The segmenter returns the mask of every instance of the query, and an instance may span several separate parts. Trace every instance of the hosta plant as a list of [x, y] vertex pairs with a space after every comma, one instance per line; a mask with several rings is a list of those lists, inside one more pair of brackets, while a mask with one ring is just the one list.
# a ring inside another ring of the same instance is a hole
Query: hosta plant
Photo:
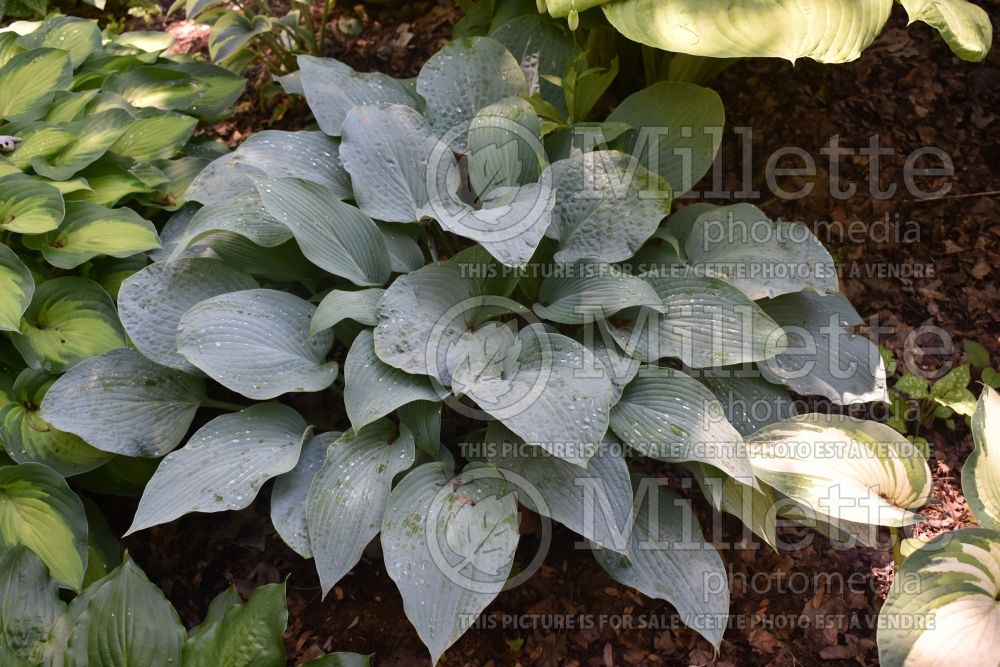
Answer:
[[[688, 205], [671, 214], [673, 200], [706, 172], [715, 154], [700, 129], [724, 123], [716, 94], [688, 83], [661, 83], [621, 102], [608, 119], [618, 131], [595, 136], [590, 125], [547, 129], [528, 100], [538, 81], [499, 40], [479, 38], [453, 42], [429, 60], [413, 83], [354, 71], [337, 61], [301, 56], [301, 85], [320, 130], [260, 133], [198, 174], [184, 196], [202, 207], [181, 209], [164, 228], [156, 262], [124, 280], [118, 295], [118, 316], [132, 344], [81, 360], [50, 386], [41, 400], [41, 419], [106, 455], [161, 461], [142, 493], [131, 534], [191, 513], [244, 509], [269, 486], [274, 527], [293, 550], [314, 560], [324, 592], [331, 590], [377, 537], [410, 619], [436, 662], [502, 589], [524, 579], [539, 563], [518, 561], [519, 511], [529, 509], [582, 535], [609, 576], [672, 604], [687, 622], [718, 648], [729, 596], [709, 591], [708, 582], [726, 578], [722, 559], [693, 522], [687, 502], [657, 481], [670, 466], [695, 477], [713, 506], [736, 515], [772, 546], [778, 516], [800, 519], [850, 543], [876, 544], [879, 526], [900, 527], [915, 522], [930, 493], [930, 472], [919, 450], [888, 426], [837, 415], [793, 414], [788, 392], [823, 395], [838, 405], [885, 399], [885, 373], [877, 347], [853, 330], [862, 320], [839, 291], [830, 256], [810, 232], [792, 223], [772, 222], [752, 205]], [[748, 225], [763, 225], [770, 234], [739, 238]], [[46, 561], [49, 544], [21, 540]]]

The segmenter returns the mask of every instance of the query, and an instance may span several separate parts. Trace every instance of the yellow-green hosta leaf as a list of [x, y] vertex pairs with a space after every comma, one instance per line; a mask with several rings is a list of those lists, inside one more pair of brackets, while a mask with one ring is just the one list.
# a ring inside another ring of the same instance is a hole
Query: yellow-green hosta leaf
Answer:
[[0, 244], [0, 331], [18, 331], [20, 327], [20, 321], [31, 300], [35, 287], [31, 271], [21, 262], [16, 253], [5, 245]]
[[148, 162], [155, 159], [173, 157], [191, 136], [197, 124], [197, 120], [189, 116], [178, 114], [163, 114], [139, 119], [130, 125], [127, 129], [110, 148], [111, 152], [121, 156], [131, 158], [141, 162]]
[[117, 93], [134, 107], [154, 107], [165, 110], [182, 109], [196, 100], [202, 94], [202, 90], [195, 78], [185, 72], [166, 67], [150, 65], [111, 75], [105, 82], [103, 90]]
[[921, 518], [909, 510], [923, 506], [930, 497], [932, 479], [929, 468], [919, 449], [894, 430], [882, 424], [841, 415], [804, 414], [764, 427], [746, 439], [750, 461], [758, 478], [784, 495], [814, 512], [818, 520], [841, 525], [852, 523], [871, 525], [900, 526], [915, 523]]
[[982, 8], [965, 0], [896, 0], [906, 9], [910, 22], [919, 21], [926, 23], [937, 30], [956, 55], [967, 61], [982, 61], [989, 51], [992, 43], [992, 27], [989, 16]]
[[962, 470], [962, 488], [974, 516], [982, 527], [1000, 531], [1000, 394], [987, 386], [983, 390], [972, 418], [972, 430], [976, 447], [966, 462]]
[[877, 639], [880, 664], [884, 667], [926, 667], [942, 665], [995, 666], [1000, 655], [1000, 533], [985, 529], [969, 528], [953, 532], [943, 533], [908, 557], [898, 570], [885, 603], [880, 612]]
[[22, 320], [20, 334], [14, 334], [12, 340], [28, 365], [35, 369], [54, 373], [63, 372], [83, 360], [126, 345], [126, 339], [113, 302], [105, 290], [92, 280], [76, 277], [60, 277], [40, 284]]
[[70, 82], [72, 71], [69, 53], [60, 49], [40, 48], [18, 54], [9, 60], [0, 70], [0, 117], [8, 119], [18, 116], [38, 116], [54, 91], [66, 89]]
[[79, 591], [82, 585], [86, 561], [87, 523], [84, 508], [79, 498], [56, 472], [41, 464], [28, 463], [14, 466], [0, 467], [0, 548], [6, 550], [22, 544], [37, 554], [47, 566], [52, 577], [64, 585]]
[[13, 174], [0, 178], [0, 230], [29, 234], [39, 234], [48, 232], [57, 228], [63, 219], [65, 211], [63, 198], [58, 189], [42, 180], [21, 174]]
[[82, 119], [66, 125], [63, 129], [69, 132], [75, 138], [52, 155], [33, 157], [30, 163], [35, 172], [42, 176], [58, 181], [67, 179], [102, 156], [123, 134], [133, 121], [132, 116], [125, 109], [109, 109], [100, 113], [87, 115]]
[[72, 269], [99, 255], [105, 255], [122, 258], [161, 247], [155, 226], [128, 208], [110, 209], [88, 202], [67, 202], [65, 219], [60, 228], [48, 234], [41, 249], [46, 261], [59, 268]]
[[66, 16], [57, 16], [45, 20], [37, 30], [18, 39], [18, 45], [27, 50], [42, 47], [61, 49], [68, 52], [73, 67], [77, 67], [93, 53], [101, 48], [101, 32], [96, 21]]
[[44, 126], [46, 127], [29, 127], [19, 133], [22, 140], [16, 151], [8, 156], [11, 163], [20, 170], [25, 170], [29, 168], [33, 160], [53, 156], [74, 140], [73, 134], [64, 127]]
[[779, 57], [794, 61], [802, 56], [822, 62], [844, 62], [856, 59], [881, 31], [891, 11], [893, 0], [796, 0], [792, 2], [776, 2], [769, 0], [619, 0], [602, 5], [604, 13], [613, 26], [629, 39], [665, 50], [709, 57]]

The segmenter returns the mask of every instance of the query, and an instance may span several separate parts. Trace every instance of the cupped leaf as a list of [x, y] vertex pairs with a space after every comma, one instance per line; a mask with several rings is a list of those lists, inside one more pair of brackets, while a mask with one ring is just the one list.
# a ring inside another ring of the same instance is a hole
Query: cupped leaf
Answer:
[[341, 432], [329, 432], [313, 436], [303, 446], [298, 462], [293, 470], [277, 477], [272, 489], [270, 511], [272, 523], [284, 542], [297, 553], [306, 558], [312, 558], [312, 552], [307, 523], [307, 511], [310, 486], [314, 477], [326, 459], [328, 447], [341, 436]]
[[72, 75], [72, 67], [69, 53], [61, 49], [39, 48], [17, 54], [0, 67], [0, 117], [7, 119], [19, 116], [41, 116], [45, 105], [50, 100], [54, 91], [66, 89], [69, 85]]
[[264, 483], [271, 478], [288, 472], [295, 467], [308, 431], [305, 421], [295, 410], [279, 404], [267, 403], [255, 405], [239, 413], [223, 415], [211, 421], [194, 434], [185, 446], [164, 458], [144, 491], [128, 534], [171, 521], [190, 512], [214, 512], [243, 509], [251, 504]]
[[62, 194], [53, 186], [40, 179], [20, 174], [11, 174], [0, 179], [0, 229], [25, 234], [40, 234], [56, 229], [64, 218], [65, 210]]
[[309, 491], [306, 517], [309, 539], [324, 595], [359, 561], [365, 548], [381, 529], [393, 479], [398, 473], [409, 468], [414, 463], [415, 453], [413, 435], [406, 430], [400, 431], [390, 420], [382, 419], [363, 428], [350, 431], [329, 445], [325, 461], [313, 479]]
[[177, 329], [183, 315], [193, 307], [207, 299], [232, 292], [257, 288], [255, 279], [214, 258], [183, 258], [171, 262], [154, 264], [133, 275], [122, 283], [118, 299], [120, 319], [136, 348], [151, 360], [161, 365], [187, 372], [196, 371], [195, 367], [178, 352]]
[[19, 331], [21, 318], [32, 299], [35, 289], [35, 284], [31, 271], [20, 260], [15, 252], [5, 245], [0, 244], [0, 331]]
[[972, 430], [976, 447], [962, 468], [962, 488], [974, 516], [982, 527], [1000, 531], [1000, 450], [1000, 393], [985, 385], [972, 418]]
[[606, 263], [594, 262], [579, 262], [554, 268], [554, 275], [545, 278], [539, 288], [538, 301], [533, 307], [534, 312], [544, 319], [563, 324], [588, 324], [600, 319], [604, 319], [626, 308], [641, 306], [646, 306], [657, 310], [662, 308], [659, 296], [650, 284], [644, 280], [627, 274]]
[[52, 578], [78, 592], [82, 586], [87, 554], [87, 522], [83, 506], [79, 498], [56, 472], [41, 464], [27, 463], [14, 466], [0, 466], [0, 545], [6, 550], [23, 545], [38, 555], [47, 567]]
[[161, 247], [155, 226], [128, 208], [111, 209], [92, 203], [75, 201], [66, 203], [66, 216], [61, 226], [45, 236], [41, 249], [46, 261], [59, 268], [72, 269], [100, 255], [122, 258]]
[[468, 137], [468, 166], [470, 182], [474, 192], [483, 197], [497, 187], [513, 187], [537, 181], [541, 170], [547, 160], [540, 136], [540, 120], [528, 101], [518, 96], [501, 100], [480, 110], [471, 121]]
[[90, 280], [77, 277], [62, 277], [47, 281], [38, 286], [22, 321], [20, 333], [13, 336], [12, 341], [31, 368], [54, 373], [62, 372], [84, 360], [124, 346], [126, 341], [113, 301], [101, 286]]
[[58, 598], [58, 585], [51, 578], [42, 560], [34, 553], [22, 545], [0, 554], [0, 654], [9, 651], [28, 664], [39, 664], [42, 660], [45, 643], [54, 624], [65, 608], [65, 604]]
[[267, 210], [256, 191], [233, 194], [228, 200], [210, 203], [197, 210], [177, 237], [170, 254], [171, 257], [178, 257], [191, 250], [198, 242], [215, 233], [228, 232], [242, 236], [256, 245], [266, 248], [276, 247], [291, 240], [293, 236], [288, 227], [275, 219]]
[[207, 299], [187, 311], [180, 320], [177, 333], [178, 351], [195, 366], [228, 388], [254, 400], [267, 400], [289, 392], [321, 391], [333, 383], [338, 373], [338, 363], [324, 361], [333, 344], [333, 334], [326, 331], [310, 338], [309, 325], [315, 311], [315, 306], [291, 294], [274, 290], [258, 289], [230, 293]]
[[197, 378], [153, 363], [134, 350], [120, 349], [85, 361], [74, 367], [49, 388], [42, 405], [41, 416], [57, 428], [77, 435], [99, 450], [130, 456], [161, 456], [174, 449], [184, 437], [205, 397], [204, 382]]
[[183, 665], [194, 667], [215, 667], [223, 665], [233, 667], [283, 667], [286, 663], [283, 634], [287, 626], [288, 615], [284, 583], [261, 586], [255, 589], [246, 604], [236, 604], [225, 611], [221, 618], [210, 623], [206, 620], [207, 625], [201, 633], [191, 635], [183, 649]]
[[386, 290], [379, 288], [371, 288], [354, 291], [333, 290], [327, 294], [319, 304], [310, 324], [310, 336], [331, 328], [343, 321], [350, 319], [366, 326], [375, 326], [378, 321], [378, 305]]
[[992, 25], [988, 14], [981, 7], [965, 0], [896, 0], [906, 9], [910, 23], [921, 21], [935, 28], [951, 48], [954, 53], [964, 60], [977, 62], [985, 59], [992, 44]]

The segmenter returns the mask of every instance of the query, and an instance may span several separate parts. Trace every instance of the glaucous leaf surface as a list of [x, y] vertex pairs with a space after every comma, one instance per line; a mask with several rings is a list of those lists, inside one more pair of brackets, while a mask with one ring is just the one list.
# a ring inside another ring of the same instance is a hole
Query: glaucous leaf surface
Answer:
[[[192, 252], [198, 243], [214, 233], [229, 232], [243, 237], [257, 245], [267, 248], [278, 246], [294, 238], [289, 228], [277, 220], [267, 211], [256, 190], [238, 192], [225, 201], [211, 202], [194, 212], [186, 223], [177, 222], [176, 233], [169, 236], [171, 249], [170, 257], [179, 257]], [[166, 243], [168, 237], [166, 228], [162, 235]], [[247, 182], [252, 186], [252, 182], [246, 177]], [[160, 262], [162, 257], [154, 257]]]
[[298, 462], [293, 470], [277, 477], [272, 489], [271, 500], [271, 520], [276, 530], [286, 544], [304, 558], [312, 558], [312, 551], [307, 524], [307, 502], [312, 481], [319, 469], [326, 459], [328, 447], [341, 436], [341, 432], [328, 432], [310, 437], [303, 446]]
[[370, 288], [355, 291], [333, 290], [328, 293], [319, 304], [311, 322], [309, 332], [311, 336], [330, 328], [347, 319], [353, 320], [363, 325], [374, 327], [377, 323], [378, 305], [386, 290], [379, 288]]
[[66, 605], [58, 597], [58, 585], [50, 576], [45, 564], [35, 553], [23, 546], [17, 546], [0, 554], [0, 654], [4, 650], [10, 651], [19, 659], [28, 664], [37, 664], [42, 661], [45, 643], [56, 620], [64, 611]]
[[564, 265], [565, 272], [559, 276], [558, 265], [553, 275], [545, 278], [539, 287], [538, 302], [532, 308], [539, 317], [562, 324], [590, 324], [597, 320], [606, 318], [626, 308], [644, 306], [659, 310], [663, 309], [659, 296], [650, 284], [641, 278], [626, 274], [622, 270], [602, 262], [578, 262], [570, 265]]
[[795, 416], [795, 406], [788, 391], [750, 373], [743, 375], [738, 369], [720, 369], [716, 371], [706, 371], [698, 376], [698, 380], [714, 394], [723, 408], [726, 418], [743, 436], [747, 436], [768, 425]]

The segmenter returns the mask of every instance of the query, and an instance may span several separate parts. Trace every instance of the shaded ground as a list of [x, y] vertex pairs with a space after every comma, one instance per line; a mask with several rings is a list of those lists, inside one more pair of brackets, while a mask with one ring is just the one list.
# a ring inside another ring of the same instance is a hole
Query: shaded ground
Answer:
[[[1000, 49], [984, 64], [961, 63], [923, 26], [905, 30], [898, 15], [888, 29], [858, 62], [835, 67], [767, 61], [739, 62], [714, 83], [725, 101], [729, 125], [754, 128], [754, 186], [764, 192], [758, 204], [773, 217], [804, 221], [815, 229], [844, 263], [843, 287], [864, 317], [877, 316], [896, 331], [881, 342], [899, 354], [911, 329], [933, 323], [960, 338], [974, 338], [1000, 357], [998, 268], [1000, 264], [1000, 204], [998, 123], [994, 111], [1000, 107]], [[782, 531], [788, 541], [812, 539], [808, 548], [782, 553], [726, 549], [720, 553], [731, 569], [733, 626], [726, 634], [719, 657], [694, 631], [668, 625], [677, 621], [670, 606], [612, 583], [587, 553], [572, 549], [573, 535], [558, 529], [544, 568], [525, 585], [501, 595], [486, 612], [487, 621], [500, 627], [470, 631], [446, 654], [445, 665], [875, 665], [873, 620], [892, 569], [886, 552], [832, 549], [827, 540], [798, 527]], [[233, 581], [244, 590], [288, 577], [291, 616], [287, 639], [290, 656], [301, 660], [332, 649], [376, 653], [378, 665], [427, 665], [426, 653], [402, 612], [402, 603], [375, 547], [324, 602], [312, 564], [289, 551], [271, 529], [264, 500], [238, 514], [192, 516], [126, 539], [127, 546], [191, 624], [202, 617], [210, 597]], [[864, 147], [872, 134], [898, 155], [883, 160], [881, 186], [897, 183], [899, 192], [881, 201], [867, 192], [868, 158], [845, 157], [838, 184], [858, 183], [859, 195], [842, 201], [828, 194], [828, 168], [821, 172], [813, 194], [796, 201], [779, 200], [761, 184], [768, 155], [781, 146], [798, 145], [824, 165], [820, 150], [836, 134], [843, 146]], [[427, 3], [412, 3], [413, 14], [376, 13], [358, 38], [338, 37], [335, 54], [357, 67], [410, 75], [445, 36], [454, 14]], [[972, 447], [968, 430], [961, 424], [955, 432], [942, 428], [928, 435], [934, 447], [935, 494], [942, 505], [929, 511], [921, 532], [954, 529], [969, 521], [958, 483], [961, 464]], [[900, 174], [905, 155], [923, 145], [938, 145], [954, 159], [956, 174], [946, 198], [923, 202], [906, 191]], [[596, 627], [579, 630], [504, 626], [510, 614], [573, 616], [587, 614]], [[723, 171], [728, 189], [739, 189], [742, 170], [737, 137], [727, 134]], [[867, 273], [884, 264], [929, 266], [931, 278], [872, 277]], [[888, 240], [871, 233], [887, 214], [898, 230], [919, 228], [919, 240], [888, 230]], [[614, 616], [601, 621], [601, 615], [629, 615], [633, 621], [669, 627], [620, 629]], [[740, 541], [740, 525], [726, 518], [721, 535], [728, 542]], [[943, 361], [917, 350], [915, 364], [932, 368]], [[857, 219], [865, 232], [851, 236], [849, 224]], [[995, 23], [1000, 17], [1000, 4], [988, 4]], [[704, 526], [712, 523], [701, 507]]]

